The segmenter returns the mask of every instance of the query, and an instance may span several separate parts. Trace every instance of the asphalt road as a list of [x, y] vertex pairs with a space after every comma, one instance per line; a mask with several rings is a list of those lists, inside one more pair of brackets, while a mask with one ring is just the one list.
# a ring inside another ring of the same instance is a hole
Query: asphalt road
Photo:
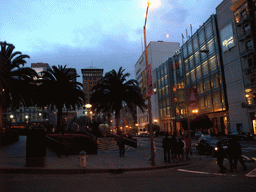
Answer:
[[[246, 177], [242, 175], [238, 176], [226, 175], [202, 174], [179, 171], [181, 170], [178, 168], [171, 168], [173, 169], [139, 172], [127, 172], [120, 174], [97, 174], [75, 175], [24, 175], [20, 174], [16, 175], [14, 174], [8, 175], [4, 174], [0, 174], [0, 191], [45, 191], [49, 192], [53, 191], [55, 192], [62, 191], [60, 192], [71, 191], [84, 191], [97, 192], [106, 191], [110, 192], [115, 191], [129, 192], [134, 191], [148, 191], [146, 192], [155, 191], [159, 192], [164, 191], [189, 191], [194, 192], [205, 191], [210, 192], [212, 191], [217, 192], [242, 191], [251, 192], [255, 191], [256, 185], [255, 178]], [[183, 167], [184, 171], [190, 167]]]

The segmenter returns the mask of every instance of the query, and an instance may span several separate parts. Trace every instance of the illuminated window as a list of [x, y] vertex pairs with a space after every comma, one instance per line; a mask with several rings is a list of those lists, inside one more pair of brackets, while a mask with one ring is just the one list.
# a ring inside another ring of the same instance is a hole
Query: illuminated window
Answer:
[[192, 55], [189, 59], [190, 66], [190, 70], [192, 70], [194, 67], [194, 62], [193, 57]]
[[200, 61], [200, 57], [199, 52], [196, 52], [195, 55], [195, 61], [197, 65], [198, 65]]
[[198, 79], [202, 77], [201, 67], [200, 66], [196, 68], [196, 73], [197, 79]]
[[202, 66], [203, 70], [203, 74], [206, 75], [209, 73], [208, 67], [208, 63], [206, 61]]
[[210, 70], [213, 71], [217, 69], [217, 67], [216, 58], [214, 57], [212, 58], [211, 58], [209, 62], [210, 66]]
[[195, 70], [192, 70], [191, 73], [191, 81], [195, 81], [196, 79]]

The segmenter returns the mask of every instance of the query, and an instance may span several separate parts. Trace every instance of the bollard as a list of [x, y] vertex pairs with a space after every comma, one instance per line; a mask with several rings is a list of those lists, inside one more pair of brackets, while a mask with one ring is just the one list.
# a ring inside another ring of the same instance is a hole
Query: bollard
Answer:
[[81, 168], [86, 167], [86, 162], [87, 156], [85, 152], [86, 151], [81, 151], [79, 155], [80, 155], [80, 167], [83, 167]]

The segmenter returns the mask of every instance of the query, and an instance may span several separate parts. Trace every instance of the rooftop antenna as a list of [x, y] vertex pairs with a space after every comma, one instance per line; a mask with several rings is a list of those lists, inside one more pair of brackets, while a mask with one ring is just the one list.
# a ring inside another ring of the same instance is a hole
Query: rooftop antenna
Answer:
[[92, 66], [91, 66], [93, 69], [93, 58], [92, 61]]

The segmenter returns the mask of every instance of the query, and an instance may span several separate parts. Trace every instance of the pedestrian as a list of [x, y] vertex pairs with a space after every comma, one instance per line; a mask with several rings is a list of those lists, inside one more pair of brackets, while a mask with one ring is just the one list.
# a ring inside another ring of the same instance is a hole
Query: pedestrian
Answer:
[[236, 137], [232, 138], [229, 142], [228, 149], [229, 160], [230, 166], [230, 172], [234, 171], [233, 170], [233, 169], [237, 169], [237, 162], [239, 159], [239, 161], [242, 166], [244, 171], [248, 170], [247, 169], [247, 168], [244, 162], [242, 155], [242, 151], [240, 143], [238, 142]]
[[217, 147], [218, 149], [216, 154], [217, 158], [217, 162], [220, 169], [221, 174], [222, 173], [226, 172], [227, 168], [223, 165], [224, 158], [226, 157], [226, 153], [223, 148], [223, 146], [221, 140], [219, 140], [217, 144]]
[[171, 148], [172, 160], [177, 162], [178, 161], [177, 156], [177, 142], [176, 135], [175, 132], [172, 136], [172, 138], [170, 140]]
[[177, 143], [177, 154], [179, 161], [183, 161], [183, 156], [184, 152], [183, 148], [184, 150], [184, 143], [180, 137]]
[[124, 157], [125, 155], [125, 143], [123, 135], [121, 135], [121, 136], [117, 138], [117, 144], [119, 148], [119, 153], [120, 157]]
[[162, 145], [164, 152], [164, 162], [167, 162], [167, 159], [169, 164], [170, 162], [170, 156], [171, 144], [171, 140], [168, 136], [167, 133], [164, 139], [163, 137]]
[[186, 136], [185, 140], [184, 140], [186, 144], [185, 153], [186, 159], [189, 159], [188, 155], [190, 151], [191, 147], [190, 141], [188, 136]]

